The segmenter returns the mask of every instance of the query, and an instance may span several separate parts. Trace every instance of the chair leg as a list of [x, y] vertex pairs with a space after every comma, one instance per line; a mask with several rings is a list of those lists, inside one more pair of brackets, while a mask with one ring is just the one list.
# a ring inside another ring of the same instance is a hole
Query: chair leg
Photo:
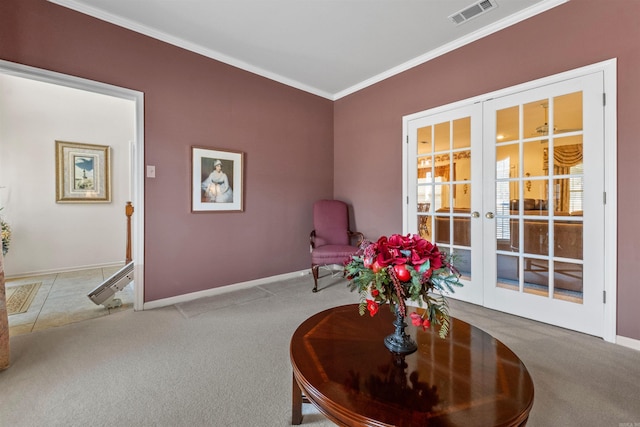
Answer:
[[314, 280], [314, 287], [312, 291], [314, 293], [315, 293], [319, 290], [317, 288], [318, 284], [319, 266], [320, 265], [312, 264], [312, 272]]

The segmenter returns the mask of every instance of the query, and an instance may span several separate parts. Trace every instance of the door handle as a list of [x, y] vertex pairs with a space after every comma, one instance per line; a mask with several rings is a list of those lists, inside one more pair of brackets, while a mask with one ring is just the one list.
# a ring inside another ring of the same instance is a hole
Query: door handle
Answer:
[[493, 219], [494, 217], [494, 213], [492, 212], [487, 212], [485, 215], [485, 217], [489, 219]]
[[478, 218], [480, 217], [480, 213], [478, 211], [474, 211], [471, 213], [471, 217], [474, 218]]

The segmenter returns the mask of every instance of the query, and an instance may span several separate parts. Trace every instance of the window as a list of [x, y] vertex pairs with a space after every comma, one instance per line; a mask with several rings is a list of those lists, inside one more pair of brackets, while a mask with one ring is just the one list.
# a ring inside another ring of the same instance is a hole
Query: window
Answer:
[[510, 158], [508, 157], [504, 159], [496, 162], [496, 176], [497, 180], [496, 185], [496, 213], [498, 217], [496, 219], [496, 237], [500, 240], [510, 240], [510, 229], [508, 216], [510, 212], [510, 199], [509, 180], [511, 167], [510, 164]]
[[572, 176], [569, 180], [569, 190], [570, 196], [569, 204], [570, 212], [583, 211], [583, 164], [581, 164], [574, 166], [570, 168], [570, 173]]

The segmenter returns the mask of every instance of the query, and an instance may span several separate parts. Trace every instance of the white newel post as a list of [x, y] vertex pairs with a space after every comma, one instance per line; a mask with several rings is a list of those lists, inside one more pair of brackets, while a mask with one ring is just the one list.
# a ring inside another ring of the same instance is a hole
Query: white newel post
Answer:
[[3, 261], [3, 256], [0, 251], [0, 371], [1, 371], [9, 367], [10, 354], [9, 343], [9, 337], [8, 314], [6, 304], [6, 300], [5, 283]]

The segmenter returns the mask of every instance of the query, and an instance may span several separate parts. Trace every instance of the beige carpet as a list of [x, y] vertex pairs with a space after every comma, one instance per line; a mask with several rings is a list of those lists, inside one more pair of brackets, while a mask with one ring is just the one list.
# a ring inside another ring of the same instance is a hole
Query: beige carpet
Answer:
[[[286, 427], [291, 425], [292, 370], [289, 353], [290, 337], [302, 322], [317, 312], [340, 305], [358, 303], [358, 294], [349, 292], [344, 278], [322, 275], [317, 294], [312, 293], [313, 279], [307, 275], [151, 310], [137, 311], [129, 310], [85, 321], [11, 337], [11, 366], [0, 374], [0, 427]], [[451, 300], [451, 315], [476, 326], [503, 342], [525, 363], [535, 384], [535, 399], [527, 427], [612, 427], [640, 425], [640, 352], [585, 335], [457, 301]], [[310, 405], [305, 403], [302, 427], [336, 427]]]
[[20, 314], [26, 312], [31, 304], [36, 295], [41, 284], [41, 282], [33, 283], [10, 287], [6, 287], [6, 303], [8, 315]]

